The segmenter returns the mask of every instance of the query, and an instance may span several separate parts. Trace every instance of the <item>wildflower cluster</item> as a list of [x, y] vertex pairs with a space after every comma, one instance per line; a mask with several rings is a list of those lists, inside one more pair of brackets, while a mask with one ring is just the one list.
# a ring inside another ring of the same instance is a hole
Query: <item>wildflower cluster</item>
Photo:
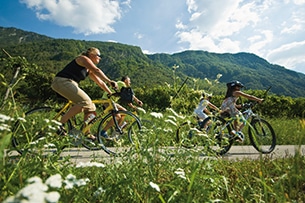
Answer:
[[[59, 201], [60, 197], [60, 193], [58, 192], [64, 184], [64, 189], [72, 189], [75, 187], [79, 187], [84, 186], [90, 181], [88, 178], [84, 179], [77, 179], [75, 175], [70, 174], [66, 176], [65, 180], [63, 180], [60, 174], [56, 174], [51, 176], [44, 182], [40, 178], [36, 176], [31, 178], [27, 180], [28, 185], [21, 189], [15, 196], [11, 196], [6, 199], [3, 203], [13, 203], [17, 202], [34, 203], [55, 203]], [[98, 193], [102, 190], [100, 187]]]

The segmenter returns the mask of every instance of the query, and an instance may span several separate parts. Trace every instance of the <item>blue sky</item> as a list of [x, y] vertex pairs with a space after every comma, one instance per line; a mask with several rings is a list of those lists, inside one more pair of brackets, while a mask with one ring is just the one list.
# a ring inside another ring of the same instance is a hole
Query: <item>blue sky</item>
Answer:
[[0, 6], [0, 27], [14, 27], [55, 38], [78, 39], [85, 40], [112, 41], [141, 47], [144, 53], [175, 53], [187, 50], [201, 50], [218, 53], [231, 53], [246, 52], [253, 53], [265, 59], [271, 63], [281, 65], [292, 70], [305, 73], [305, 0], [180, 0], [3, 0]]

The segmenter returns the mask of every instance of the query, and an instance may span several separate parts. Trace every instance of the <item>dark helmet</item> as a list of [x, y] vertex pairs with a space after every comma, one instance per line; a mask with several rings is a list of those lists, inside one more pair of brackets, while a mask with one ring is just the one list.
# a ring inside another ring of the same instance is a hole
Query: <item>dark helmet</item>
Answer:
[[241, 82], [236, 80], [237, 81], [235, 81], [228, 83], [227, 82], [227, 87], [230, 88], [237, 86], [241, 87], [242, 89], [244, 86]]

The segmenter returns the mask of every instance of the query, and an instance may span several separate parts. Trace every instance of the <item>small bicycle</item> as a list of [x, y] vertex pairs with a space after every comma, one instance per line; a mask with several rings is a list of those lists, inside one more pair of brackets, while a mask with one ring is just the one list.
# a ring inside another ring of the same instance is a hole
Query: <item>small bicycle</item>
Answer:
[[[177, 131], [177, 136], [176, 140], [181, 143], [183, 147], [205, 146], [207, 150], [210, 150], [218, 155], [222, 155], [228, 152], [233, 144], [236, 138], [235, 136], [231, 135], [234, 120], [239, 118], [234, 118], [221, 115], [219, 113], [205, 119], [203, 122], [204, 129], [198, 123], [194, 122], [185, 123], [180, 126]], [[249, 138], [251, 143], [256, 150], [264, 154], [271, 153], [275, 149], [276, 143], [276, 136], [274, 131], [271, 125], [266, 120], [262, 118], [258, 115], [254, 113], [252, 109], [257, 103], [255, 102], [251, 102], [243, 104], [243, 108], [242, 113], [244, 117], [247, 121], [248, 131]]]
[[[138, 117], [129, 111], [118, 110], [113, 100], [109, 97], [108, 99], [97, 100], [93, 100], [93, 103], [104, 106], [102, 112], [97, 112], [97, 116], [87, 125], [84, 124], [83, 119], [78, 116], [73, 117], [67, 121], [64, 127], [67, 132], [67, 136], [59, 135], [56, 132], [60, 124], [59, 121], [61, 117], [73, 104], [71, 101], [66, 102], [62, 108], [44, 107], [35, 108], [25, 113], [24, 117], [18, 120], [13, 127], [13, 131], [12, 144], [19, 153], [22, 154], [27, 152], [34, 153], [40, 152], [45, 153], [60, 151], [64, 148], [69, 147], [76, 147], [83, 146], [90, 150], [98, 150], [102, 149], [109, 154], [117, 154], [125, 151], [134, 145], [130, 142], [128, 134], [136, 135], [136, 132], [139, 132], [141, 128], [141, 123]], [[111, 139], [112, 140], [107, 140], [100, 136], [100, 131], [110, 122], [112, 122], [112, 126], [106, 131]], [[90, 139], [85, 136], [86, 132], [89, 130], [96, 136], [95, 140]], [[121, 124], [118, 120], [118, 117], [122, 117]], [[63, 140], [66, 140], [63, 147]]]
[[[262, 118], [257, 114], [254, 113], [252, 109], [258, 102], [251, 102], [243, 104], [242, 113], [246, 120], [246, 124], [248, 127], [248, 133], [250, 140], [250, 142], [255, 149], [259, 152], [266, 154], [271, 153], [275, 149], [276, 143], [276, 136], [274, 130], [269, 122]], [[208, 136], [214, 136], [219, 147], [216, 152], [221, 155], [227, 153], [230, 149], [236, 137], [232, 136], [230, 133], [233, 129], [233, 123], [237, 118], [228, 117], [224, 116], [216, 116], [214, 120], [208, 125], [207, 132]]]

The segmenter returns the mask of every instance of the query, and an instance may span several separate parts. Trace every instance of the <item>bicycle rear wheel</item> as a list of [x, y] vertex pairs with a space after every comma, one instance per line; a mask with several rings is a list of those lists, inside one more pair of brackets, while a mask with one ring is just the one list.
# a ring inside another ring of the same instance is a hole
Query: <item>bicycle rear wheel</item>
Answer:
[[[123, 155], [127, 153], [132, 149], [133, 145], [133, 144], [129, 139], [128, 132], [132, 125], [135, 125], [134, 128], [136, 127], [141, 130], [141, 125], [140, 121], [137, 116], [136, 116], [132, 113], [128, 111], [124, 111], [120, 110], [116, 112], [111, 112], [104, 117], [100, 123], [96, 132], [100, 145], [105, 152], [109, 154], [116, 155]], [[113, 124], [111, 126], [106, 132], [110, 139], [106, 139], [102, 137], [100, 133], [105, 127], [109, 122]], [[123, 118], [120, 123], [118, 119], [119, 117]], [[136, 122], [136, 125], [133, 123]], [[123, 124], [124, 122], [124, 126], [122, 126]]]
[[260, 153], [266, 154], [270, 153], [275, 149], [276, 143], [276, 136], [274, 131], [272, 127], [266, 120], [262, 119], [253, 119], [249, 127], [249, 135], [251, 143], [257, 151], [262, 152]]
[[197, 146], [205, 146], [207, 142], [207, 138], [205, 133], [197, 128], [200, 127], [198, 126], [200, 125], [189, 122], [183, 122], [178, 128], [176, 132], [176, 141], [178, 144], [179, 145], [186, 148], [193, 148]]
[[211, 152], [216, 154], [219, 155], [223, 155], [229, 151], [234, 141], [233, 137], [230, 135], [231, 129], [230, 125], [227, 125], [226, 120], [220, 117], [208, 117], [205, 122], [207, 123], [206, 133], [209, 139], [209, 148]]
[[[38, 107], [26, 112], [24, 118], [18, 120], [15, 124], [13, 128], [12, 144], [15, 149], [21, 154], [28, 152], [31, 153], [41, 154], [45, 154], [54, 153], [63, 148], [61, 136], [55, 136], [57, 131], [60, 124], [57, 120], [52, 119], [57, 115], [57, 111], [50, 107]], [[67, 128], [68, 130], [71, 126], [70, 120], [67, 124]]]

